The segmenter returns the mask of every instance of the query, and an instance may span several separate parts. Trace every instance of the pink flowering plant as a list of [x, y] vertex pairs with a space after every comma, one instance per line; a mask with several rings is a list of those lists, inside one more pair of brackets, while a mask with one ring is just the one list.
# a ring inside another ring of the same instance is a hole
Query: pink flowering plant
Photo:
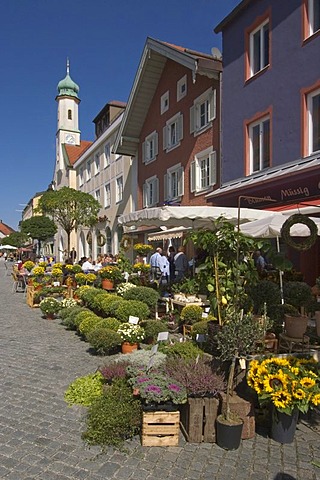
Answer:
[[141, 400], [147, 404], [154, 403], [161, 403], [170, 401], [175, 404], [182, 404], [187, 402], [187, 393], [186, 389], [183, 385], [171, 378], [163, 374], [157, 373], [144, 373], [140, 370], [140, 374], [136, 377], [130, 378], [129, 381], [133, 388], [138, 390]]

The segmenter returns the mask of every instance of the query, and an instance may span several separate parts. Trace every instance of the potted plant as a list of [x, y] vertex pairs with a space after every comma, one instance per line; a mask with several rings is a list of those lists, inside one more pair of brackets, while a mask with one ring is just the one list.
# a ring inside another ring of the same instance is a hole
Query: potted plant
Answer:
[[295, 307], [298, 311], [293, 315], [285, 314], [285, 331], [287, 336], [293, 338], [302, 338], [306, 331], [308, 323], [308, 317], [304, 313], [305, 309], [312, 300], [312, 291], [310, 286], [304, 282], [294, 281], [289, 281], [284, 284], [284, 296], [285, 302]]
[[138, 243], [133, 246], [133, 247], [138, 256], [144, 257], [146, 256], [153, 251], [153, 247], [152, 246], [147, 244]]
[[257, 393], [260, 405], [271, 404], [272, 420], [270, 434], [273, 439], [281, 443], [292, 443], [294, 436], [299, 412], [306, 413], [320, 404], [320, 389], [318, 364], [313, 358], [301, 358], [293, 357], [281, 358], [275, 357], [251, 361], [247, 379], [248, 385]]
[[135, 350], [137, 350], [140, 342], [144, 339], [145, 335], [145, 331], [141, 326], [136, 324], [132, 324], [128, 322], [124, 322], [118, 329], [117, 332], [120, 336], [122, 341], [122, 353], [130, 353]]
[[107, 290], [111, 290], [115, 287], [114, 286], [115, 283], [119, 283], [124, 280], [123, 274], [122, 273], [119, 267], [114, 265], [108, 265], [99, 270], [98, 274], [102, 282], [102, 288], [106, 289]]
[[39, 306], [41, 310], [46, 316], [49, 319], [53, 319], [56, 313], [57, 314], [58, 313], [61, 308], [60, 300], [59, 302], [56, 298], [50, 297], [46, 297], [40, 302]]
[[27, 262], [24, 262], [23, 267], [27, 270], [29, 271], [27, 272], [31, 272], [31, 270], [35, 267], [35, 263], [33, 261], [29, 260], [25, 261]]

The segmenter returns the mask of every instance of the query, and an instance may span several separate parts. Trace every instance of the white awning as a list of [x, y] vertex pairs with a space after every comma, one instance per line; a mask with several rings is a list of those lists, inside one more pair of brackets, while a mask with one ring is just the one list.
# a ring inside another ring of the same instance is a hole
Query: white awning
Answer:
[[178, 238], [182, 238], [184, 233], [186, 233], [191, 228], [181, 227], [175, 227], [177, 228], [173, 228], [156, 232], [152, 233], [148, 235], [148, 241], [155, 241], [171, 239]]

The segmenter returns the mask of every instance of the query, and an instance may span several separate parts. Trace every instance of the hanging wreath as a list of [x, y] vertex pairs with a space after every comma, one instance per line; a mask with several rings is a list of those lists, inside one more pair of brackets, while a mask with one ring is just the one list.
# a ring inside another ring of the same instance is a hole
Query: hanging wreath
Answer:
[[89, 231], [87, 234], [86, 239], [88, 244], [92, 244], [92, 233]]
[[97, 245], [100, 247], [104, 246], [106, 242], [106, 236], [101, 233], [100, 232], [97, 236]]
[[131, 238], [128, 236], [123, 236], [120, 243], [120, 248], [125, 251], [126, 251], [131, 247], [132, 243]]
[[[305, 215], [301, 214], [294, 214], [287, 219], [284, 223], [281, 229], [281, 236], [285, 243], [291, 247], [297, 250], [304, 251], [308, 250], [316, 242], [317, 238], [318, 230], [316, 224], [310, 218]], [[304, 237], [302, 241], [298, 243], [290, 235], [290, 231], [291, 227], [296, 224], [304, 224], [309, 228], [310, 234], [308, 237]]]

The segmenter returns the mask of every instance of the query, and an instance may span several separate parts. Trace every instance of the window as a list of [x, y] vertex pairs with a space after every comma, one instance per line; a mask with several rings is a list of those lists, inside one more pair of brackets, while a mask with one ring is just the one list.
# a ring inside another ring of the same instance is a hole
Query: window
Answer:
[[191, 192], [200, 193], [206, 190], [212, 186], [216, 184], [216, 153], [211, 147], [195, 155], [195, 160], [191, 163], [190, 174], [190, 180]]
[[249, 125], [249, 174], [253, 173], [269, 167], [270, 165], [270, 120], [269, 115]]
[[100, 156], [98, 152], [96, 155], [95, 153], [94, 165], [95, 175], [98, 175], [100, 171]]
[[158, 153], [158, 134], [155, 130], [154, 132], [146, 137], [145, 141], [142, 145], [142, 160], [144, 163], [148, 163], [156, 159], [156, 157]]
[[320, 4], [319, 0], [306, 0], [308, 1], [307, 6], [308, 10], [307, 19], [307, 37], [311, 36], [315, 33], [320, 30]]
[[320, 88], [308, 95], [307, 100], [307, 110], [308, 132], [308, 136], [309, 154], [313, 153], [320, 150]]
[[161, 114], [165, 113], [169, 108], [169, 91], [166, 92], [166, 93], [161, 96], [160, 107]]
[[211, 88], [206, 91], [200, 96], [194, 100], [194, 104], [190, 109], [190, 133], [197, 134], [212, 126], [212, 122], [216, 117], [216, 90], [212, 90]]
[[257, 28], [250, 33], [249, 42], [249, 77], [251, 77], [266, 67], [269, 63], [269, 18], [264, 23], [260, 24]]
[[154, 176], [148, 179], [147, 179], [143, 186], [143, 207], [151, 207], [156, 205], [159, 201], [159, 182], [158, 177]]
[[79, 186], [82, 186], [84, 182], [84, 170], [82, 165], [79, 169]]
[[112, 238], [111, 231], [110, 227], [107, 227], [106, 230], [106, 248], [105, 246], [107, 254], [112, 252]]
[[183, 114], [179, 113], [166, 122], [166, 126], [163, 129], [163, 149], [167, 151], [167, 152], [172, 149], [180, 145], [180, 143], [183, 138]]
[[101, 198], [100, 189], [97, 189], [94, 193], [94, 197], [99, 203]]
[[72, 120], [72, 110], [70, 109], [68, 109], [68, 119], [71, 120]]
[[104, 168], [108, 167], [110, 165], [111, 155], [110, 143], [107, 143], [104, 148]]
[[88, 182], [91, 178], [91, 162], [89, 159], [86, 164], [86, 178]]
[[185, 74], [177, 83], [177, 101], [179, 101], [184, 97], [186, 96], [187, 92], [187, 77]]
[[105, 208], [109, 208], [111, 205], [111, 188], [110, 183], [109, 183], [105, 185], [105, 200], [104, 204]]
[[167, 172], [164, 176], [164, 201], [171, 201], [176, 199], [180, 197], [184, 194], [184, 171], [180, 164], [179, 164], [167, 170]]
[[123, 197], [123, 177], [121, 176], [117, 178], [116, 179], [116, 202], [118, 203], [122, 201]]

